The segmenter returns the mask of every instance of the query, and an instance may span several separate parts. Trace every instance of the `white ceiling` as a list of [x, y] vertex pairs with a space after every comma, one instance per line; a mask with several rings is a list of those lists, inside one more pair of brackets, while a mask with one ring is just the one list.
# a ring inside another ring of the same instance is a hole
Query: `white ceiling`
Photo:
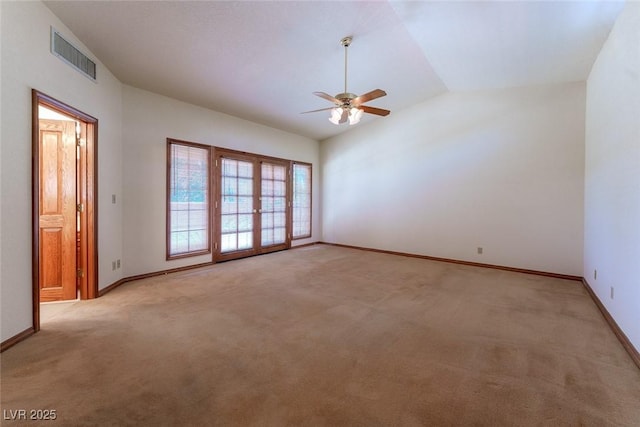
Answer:
[[[488, 89], [586, 80], [593, 63], [624, 3], [620, 1], [593, 1], [541, 2], [297, 1], [271, 2], [95, 1], [46, 1], [47, 5], [91, 50], [119, 80], [126, 84], [318, 140], [349, 130], [349, 125], [335, 126], [328, 121], [328, 112], [305, 114], [299, 112], [332, 106], [328, 102], [311, 94], [316, 90], [334, 95], [344, 90], [344, 51], [339, 42], [345, 35], [354, 35], [349, 52], [349, 92], [361, 94], [377, 88], [385, 90], [388, 95], [366, 104], [397, 111], [448, 91]], [[385, 118], [366, 114], [360, 125]]]

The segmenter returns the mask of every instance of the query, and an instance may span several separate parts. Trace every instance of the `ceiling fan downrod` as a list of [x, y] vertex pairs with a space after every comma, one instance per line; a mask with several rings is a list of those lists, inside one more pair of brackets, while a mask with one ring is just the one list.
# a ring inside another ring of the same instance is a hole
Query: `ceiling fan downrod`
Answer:
[[345, 72], [344, 70], [345, 77], [344, 94], [348, 93], [347, 90], [347, 71], [348, 53], [347, 53], [349, 45], [351, 44], [352, 38], [351, 36], [348, 36], [341, 39], [341, 43], [344, 47], [345, 62]]
[[343, 102], [345, 107], [349, 105], [349, 102], [358, 96], [347, 91], [348, 61], [348, 56], [347, 49], [352, 41], [352, 36], [346, 36], [340, 40], [341, 45], [344, 46], [345, 52], [344, 71], [345, 79], [344, 88], [344, 92], [337, 95], [336, 94], [336, 98]]

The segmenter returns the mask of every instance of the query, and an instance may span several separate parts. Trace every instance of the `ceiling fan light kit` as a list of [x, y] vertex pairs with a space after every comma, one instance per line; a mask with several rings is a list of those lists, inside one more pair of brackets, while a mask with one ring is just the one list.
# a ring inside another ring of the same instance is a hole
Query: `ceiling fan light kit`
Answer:
[[364, 103], [383, 96], [387, 93], [379, 88], [359, 96], [347, 91], [347, 62], [348, 56], [347, 52], [352, 40], [352, 36], [348, 36], [341, 39], [340, 43], [345, 48], [345, 79], [344, 92], [338, 94], [334, 97], [323, 92], [313, 92], [314, 95], [318, 96], [334, 103], [335, 107], [326, 108], [303, 112], [308, 113], [322, 111], [331, 110], [331, 114], [329, 121], [335, 125], [339, 125], [347, 122], [351, 125], [358, 124], [364, 112], [382, 116], [388, 115], [391, 111], [373, 107], [363, 106]]

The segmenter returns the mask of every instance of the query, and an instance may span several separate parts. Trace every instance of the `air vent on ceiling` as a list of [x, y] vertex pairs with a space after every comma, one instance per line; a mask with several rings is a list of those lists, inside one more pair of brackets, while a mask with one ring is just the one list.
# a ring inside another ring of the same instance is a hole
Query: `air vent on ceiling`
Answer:
[[51, 28], [51, 52], [58, 57], [79, 71], [92, 80], [96, 81], [96, 64], [84, 54], [65, 39], [64, 39], [60, 33], [53, 28]]

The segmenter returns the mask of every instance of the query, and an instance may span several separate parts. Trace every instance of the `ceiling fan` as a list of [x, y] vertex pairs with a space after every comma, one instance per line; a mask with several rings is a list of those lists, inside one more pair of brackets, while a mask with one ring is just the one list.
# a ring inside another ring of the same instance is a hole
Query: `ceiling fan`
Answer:
[[386, 92], [379, 88], [359, 96], [347, 91], [347, 51], [352, 41], [352, 36], [343, 37], [340, 42], [345, 49], [345, 83], [344, 92], [338, 94], [334, 97], [324, 92], [313, 92], [313, 94], [334, 103], [334, 107], [326, 108], [304, 112], [300, 114], [331, 110], [329, 121], [337, 125], [348, 122], [351, 125], [358, 124], [364, 112], [381, 116], [386, 116], [391, 112], [388, 110], [363, 105], [364, 103], [381, 97], [386, 96]]

